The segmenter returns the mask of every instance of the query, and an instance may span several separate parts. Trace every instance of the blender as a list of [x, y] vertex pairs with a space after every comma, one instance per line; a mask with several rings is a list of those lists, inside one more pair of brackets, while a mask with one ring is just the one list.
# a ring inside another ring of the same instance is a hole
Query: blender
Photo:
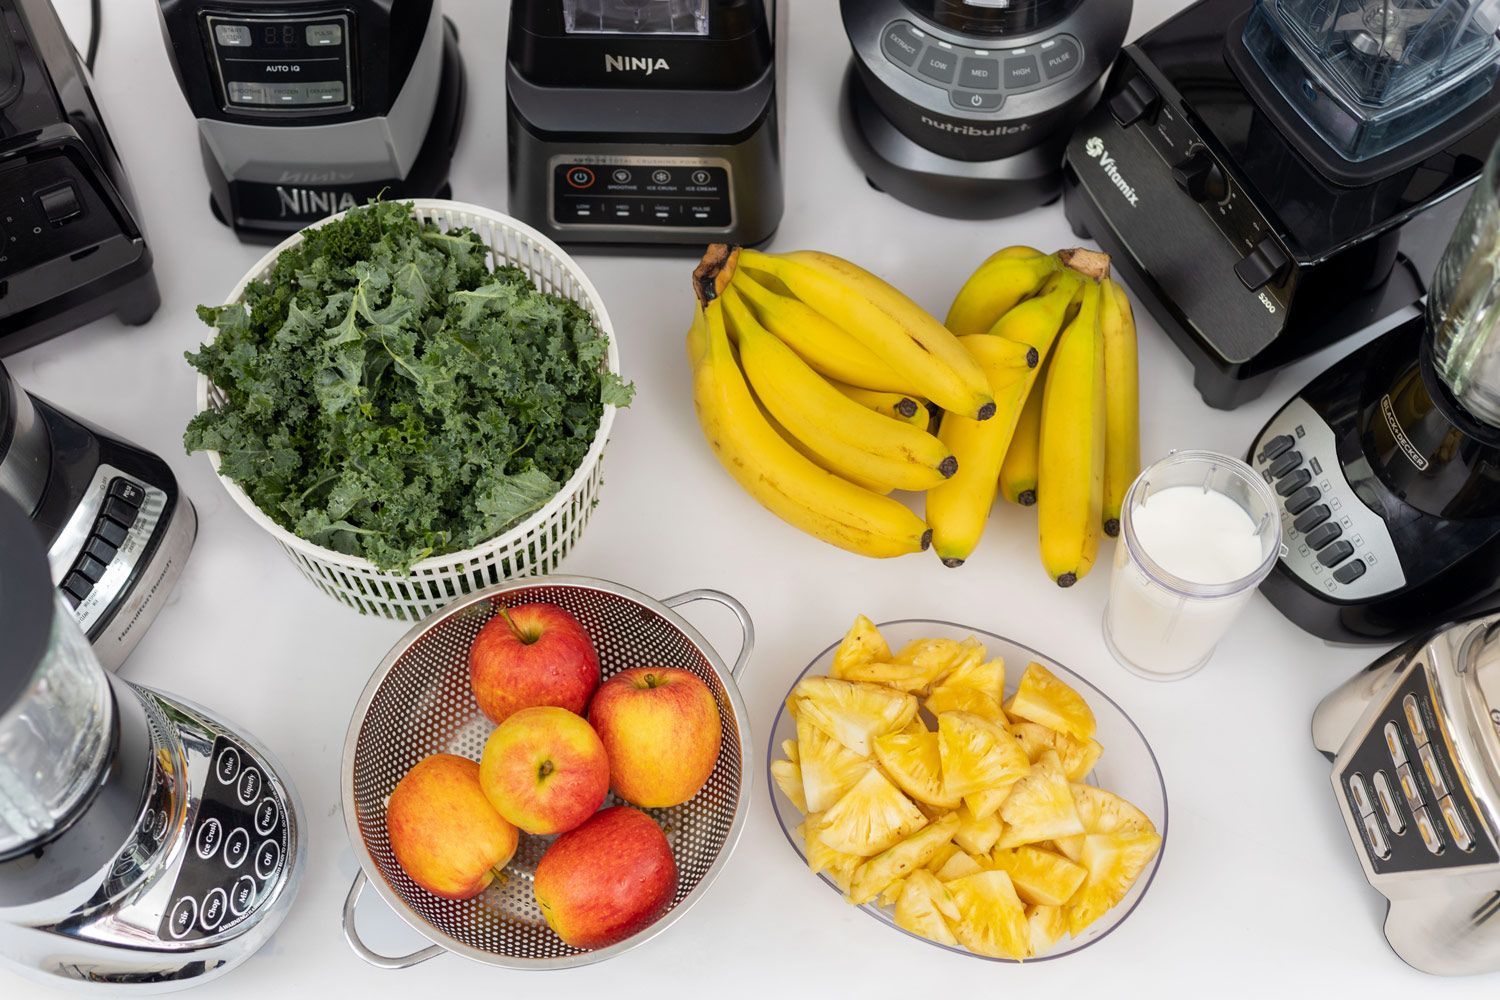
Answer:
[[8, 496], [0, 495], [0, 750], [0, 963], [30, 978], [56, 986], [94, 987], [103, 992], [161, 992], [209, 981], [241, 963], [271, 936], [291, 903], [306, 864], [301, 807], [266, 749], [197, 706], [106, 673], [49, 575], [46, 553], [29, 518]]
[[1498, 143], [1436, 269], [1424, 313], [1353, 353], [1313, 381], [1271, 420], [1251, 448], [1251, 460], [1280, 496], [1286, 549], [1262, 589], [1274, 605], [1299, 626], [1332, 642], [1386, 642], [1404, 638], [1453, 619], [1500, 607], [1500, 147]]

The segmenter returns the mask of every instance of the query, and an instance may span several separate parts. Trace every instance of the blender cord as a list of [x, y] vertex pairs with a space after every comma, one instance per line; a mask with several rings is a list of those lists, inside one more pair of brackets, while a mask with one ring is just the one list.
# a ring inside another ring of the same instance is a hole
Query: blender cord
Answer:
[[91, 28], [84, 63], [91, 74], [93, 71], [102, 33], [102, 19], [101, 0], [90, 0]]

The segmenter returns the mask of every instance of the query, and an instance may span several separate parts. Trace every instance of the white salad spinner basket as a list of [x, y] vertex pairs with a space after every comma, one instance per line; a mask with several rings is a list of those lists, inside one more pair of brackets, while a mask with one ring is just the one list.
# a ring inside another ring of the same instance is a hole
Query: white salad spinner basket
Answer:
[[[369, 560], [321, 547], [294, 535], [265, 515], [236, 483], [221, 474], [218, 478], [236, 504], [278, 543], [307, 579], [328, 595], [361, 612], [417, 622], [461, 595], [516, 577], [552, 573], [582, 535], [601, 489], [603, 454], [617, 408], [605, 404], [595, 439], [574, 474], [546, 504], [506, 533], [469, 549], [431, 557], [415, 563], [405, 575], [383, 571]], [[413, 199], [413, 216], [447, 230], [467, 226], [491, 247], [491, 268], [509, 265], [522, 269], [539, 290], [575, 301], [589, 313], [608, 340], [607, 369], [618, 374], [620, 370], [616, 337], [599, 294], [574, 261], [554, 242], [527, 225], [498, 212], [469, 204], [437, 199]], [[234, 288], [225, 304], [240, 303], [248, 285], [268, 274], [279, 254], [302, 240], [300, 231], [266, 253]], [[222, 405], [227, 397], [201, 373], [197, 385], [197, 411]], [[208, 457], [216, 473], [220, 470], [220, 454], [209, 450]], [[307, 228], [316, 228], [343, 216], [342, 212]]]

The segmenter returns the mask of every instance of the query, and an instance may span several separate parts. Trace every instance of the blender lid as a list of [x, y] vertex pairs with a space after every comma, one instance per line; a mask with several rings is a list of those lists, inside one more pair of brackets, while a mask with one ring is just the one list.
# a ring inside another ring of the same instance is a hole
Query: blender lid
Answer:
[[957, 32], [974, 36], [996, 36], [1021, 34], [1037, 30], [1060, 19], [1083, 0], [902, 0], [905, 6], [914, 13], [930, 22]]
[[6, 495], [0, 492], [0, 635], [5, 639], [0, 644], [0, 717], [7, 713], [28, 688], [47, 651], [55, 605], [54, 594], [46, 555], [36, 529], [28, 516]]

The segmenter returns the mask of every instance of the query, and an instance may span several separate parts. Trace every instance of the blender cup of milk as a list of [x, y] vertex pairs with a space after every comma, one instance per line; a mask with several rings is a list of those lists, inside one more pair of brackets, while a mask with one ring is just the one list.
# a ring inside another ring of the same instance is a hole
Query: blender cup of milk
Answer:
[[1125, 495], [1104, 624], [1105, 639], [1115, 659], [1137, 675], [1154, 680], [1178, 680], [1199, 670], [1277, 560], [1281, 544], [1281, 521], [1271, 486], [1243, 462], [1231, 457], [1204, 451], [1176, 451], [1143, 471]]

